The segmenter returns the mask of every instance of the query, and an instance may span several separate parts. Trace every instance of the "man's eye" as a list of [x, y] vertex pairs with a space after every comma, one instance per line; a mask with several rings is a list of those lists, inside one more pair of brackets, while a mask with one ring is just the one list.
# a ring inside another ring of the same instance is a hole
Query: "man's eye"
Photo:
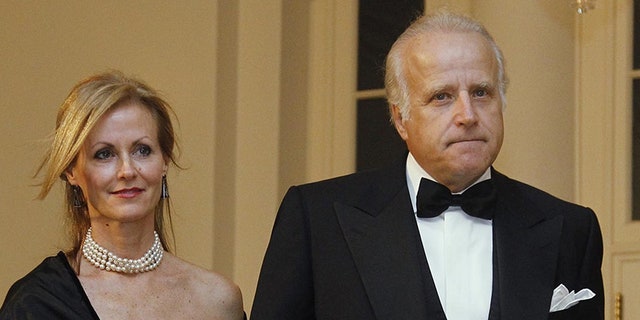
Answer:
[[445, 93], [440, 93], [436, 94], [433, 98], [435, 100], [441, 101], [446, 99], [449, 96]]
[[477, 97], [484, 97], [490, 95], [490, 91], [488, 89], [480, 88], [482, 89], [478, 89], [474, 92], [474, 96]]
[[103, 150], [99, 150], [99, 151], [95, 153], [94, 158], [102, 160], [107, 159], [113, 156], [113, 153], [110, 151], [112, 150], [104, 149]]

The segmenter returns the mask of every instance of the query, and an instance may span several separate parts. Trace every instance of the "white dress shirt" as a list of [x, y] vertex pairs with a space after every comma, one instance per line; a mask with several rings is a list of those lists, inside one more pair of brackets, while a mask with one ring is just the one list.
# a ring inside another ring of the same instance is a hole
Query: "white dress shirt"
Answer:
[[[474, 217], [468, 215], [458, 206], [451, 206], [438, 217], [430, 218], [416, 218], [418, 227], [431, 273], [436, 287], [439, 298], [448, 320], [459, 320], [488, 319], [490, 307], [493, 281], [493, 248], [492, 221]], [[416, 199], [421, 178], [425, 178], [435, 181], [417, 162], [413, 156], [409, 153], [406, 167], [407, 181], [414, 212], [416, 212]], [[491, 173], [489, 168], [474, 184], [491, 178]]]

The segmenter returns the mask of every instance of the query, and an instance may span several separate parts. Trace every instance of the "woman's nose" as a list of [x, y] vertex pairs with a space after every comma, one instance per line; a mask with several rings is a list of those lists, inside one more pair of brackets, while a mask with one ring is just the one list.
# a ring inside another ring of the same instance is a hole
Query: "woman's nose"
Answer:
[[118, 174], [118, 178], [129, 179], [136, 176], [136, 170], [133, 161], [128, 157], [121, 157], [119, 163]]

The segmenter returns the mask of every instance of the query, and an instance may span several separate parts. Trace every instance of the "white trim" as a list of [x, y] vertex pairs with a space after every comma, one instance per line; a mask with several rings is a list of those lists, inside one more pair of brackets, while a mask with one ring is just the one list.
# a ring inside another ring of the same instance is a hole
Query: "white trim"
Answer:
[[386, 98], [386, 93], [385, 89], [372, 89], [368, 90], [361, 90], [356, 92], [355, 96], [358, 100], [363, 99], [365, 99]]
[[631, 71], [632, 38], [632, 0], [620, 0], [618, 1], [599, 1], [596, 9], [582, 15], [577, 15], [576, 34], [576, 74], [577, 78], [576, 95], [577, 107], [576, 120], [576, 198], [578, 202], [594, 209], [598, 215], [603, 234], [605, 248], [603, 264], [603, 272], [607, 297], [606, 314], [613, 315], [613, 297], [621, 288], [619, 282], [621, 276], [618, 266], [620, 256], [640, 254], [640, 221], [631, 221], [631, 174], [632, 126], [631, 79], [640, 75], [638, 71]]

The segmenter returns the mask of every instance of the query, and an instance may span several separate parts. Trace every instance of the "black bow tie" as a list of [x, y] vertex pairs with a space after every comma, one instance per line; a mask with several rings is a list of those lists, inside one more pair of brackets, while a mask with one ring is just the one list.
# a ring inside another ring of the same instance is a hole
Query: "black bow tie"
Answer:
[[417, 216], [423, 218], [429, 218], [436, 217], [451, 206], [460, 206], [465, 213], [472, 216], [488, 220], [493, 218], [493, 204], [495, 203], [496, 193], [492, 181], [489, 179], [476, 184], [471, 187], [461, 194], [451, 194], [450, 190], [443, 185], [428, 179], [422, 178], [420, 184], [417, 199]]

